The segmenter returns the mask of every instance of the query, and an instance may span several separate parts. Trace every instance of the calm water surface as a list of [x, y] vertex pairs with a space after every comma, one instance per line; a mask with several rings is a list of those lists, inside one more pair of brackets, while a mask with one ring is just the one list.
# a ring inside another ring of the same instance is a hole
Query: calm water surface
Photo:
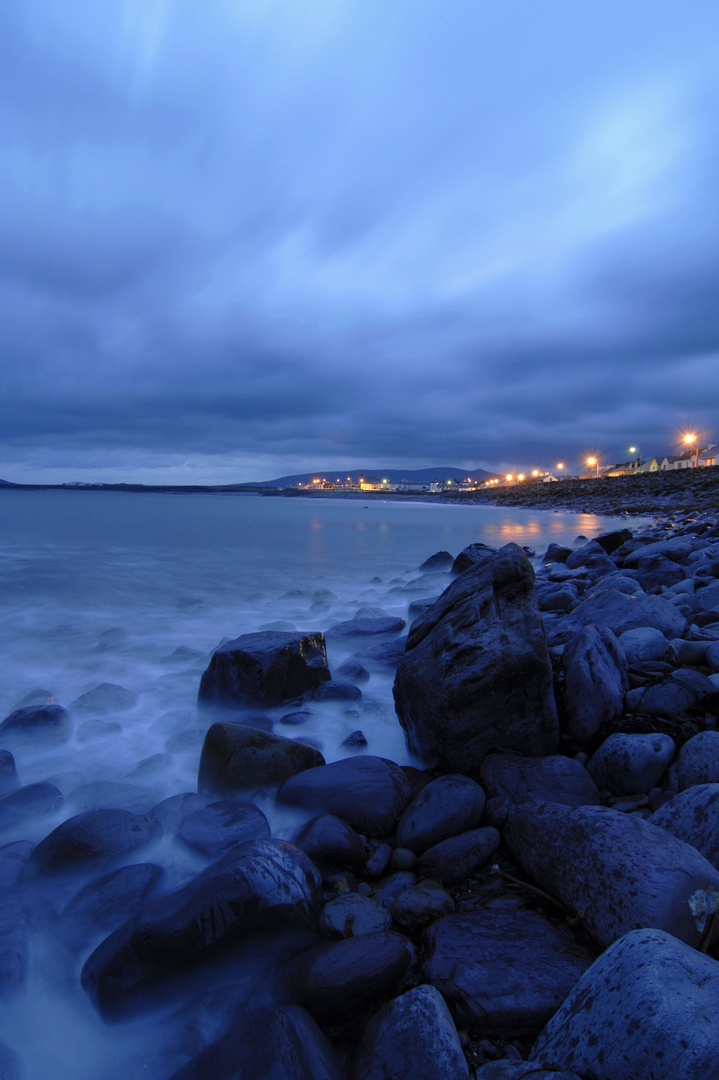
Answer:
[[[41, 689], [65, 706], [100, 682], [119, 684], [137, 694], [137, 706], [113, 716], [75, 718], [75, 734], [62, 748], [13, 747], [22, 784], [52, 780], [67, 798], [61, 811], [0, 834], [0, 844], [39, 839], [79, 808], [75, 790], [88, 783], [133, 785], [132, 797], [143, 812], [168, 795], [194, 790], [204, 729], [195, 707], [199, 677], [220, 640], [271, 627], [323, 631], [368, 604], [406, 618], [411, 600], [440, 593], [450, 579], [441, 574], [420, 579], [419, 564], [439, 549], [455, 553], [478, 540], [498, 547], [510, 540], [543, 552], [550, 541], [562, 543], [625, 524], [627, 520], [572, 514], [407, 502], [132, 493], [0, 491], [0, 646], [2, 650], [1, 716], [7, 715], [27, 693]], [[184, 1022], [169, 1012], [110, 1027], [101, 1022], [78, 983], [78, 973], [95, 940], [77, 956], [66, 950], [49, 927], [32, 929], [30, 967], [25, 989], [2, 1006], [0, 1038], [24, 1056], [26, 1080], [122, 1080], [131, 1075], [163, 1080], [184, 1062], [177, 1035]], [[367, 752], [411, 763], [392, 705], [390, 670], [375, 667], [359, 704], [317, 706], [300, 734], [319, 746], [328, 762], [347, 755], [342, 740], [359, 728], [368, 740]], [[163, 864], [167, 889], [189, 879], [203, 864], [168, 837], [136, 858]], [[299, 821], [289, 812], [277, 813], [268, 796], [259, 791], [254, 798], [271, 820], [275, 835], [289, 836]], [[330, 668], [336, 667], [353, 649], [329, 645]], [[300, 729], [280, 725], [283, 709], [270, 714], [279, 733], [299, 737]], [[108, 785], [113, 797], [98, 805], [119, 805], [123, 795]], [[91, 719], [120, 725], [106, 735]]]

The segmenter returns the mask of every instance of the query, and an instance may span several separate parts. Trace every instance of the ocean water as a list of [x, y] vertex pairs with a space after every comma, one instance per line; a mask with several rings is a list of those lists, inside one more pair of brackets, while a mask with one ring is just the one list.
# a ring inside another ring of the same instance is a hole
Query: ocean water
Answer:
[[[438, 594], [450, 580], [446, 575], [420, 576], [418, 565], [439, 549], [454, 554], [478, 540], [498, 547], [512, 540], [542, 553], [550, 541], [562, 543], [626, 524], [626, 520], [577, 514], [411, 502], [218, 495], [0, 491], [0, 720], [29, 694], [41, 690], [66, 707], [98, 683], [118, 684], [138, 696], [132, 709], [74, 716], [74, 734], [65, 744], [51, 748], [31, 742], [11, 746], [22, 784], [51, 780], [62, 791], [66, 802], [55, 813], [0, 831], [0, 846], [19, 840], [38, 841], [64, 819], [88, 807], [89, 789], [98, 806], [125, 805], [144, 812], [171, 795], [194, 790], [206, 721], [197, 716], [196, 698], [199, 679], [213, 650], [222, 640], [262, 629], [325, 630], [369, 604], [405, 618], [411, 600]], [[5, 1002], [0, 1013], [0, 1039], [24, 1056], [25, 1080], [115, 1080], [129, 1075], [164, 1080], [188, 1058], [182, 1038], [188, 1023], [175, 1005], [121, 1024], [104, 1024], [79, 985], [79, 971], [97, 938], [75, 953], [58, 937], [52, 915], [60, 900], [47, 893], [48, 919], [31, 918], [29, 970], [24, 988]], [[278, 733], [310, 740], [330, 762], [348, 754], [342, 740], [359, 729], [367, 740], [366, 752], [413, 764], [392, 706], [393, 671], [373, 664], [361, 702], [311, 706], [309, 719], [300, 728], [281, 725], [282, 709], [267, 713]], [[158, 862], [165, 870], [164, 888], [174, 888], [206, 863], [167, 836], [129, 861]], [[289, 837], [302, 818], [274, 807], [270, 793], [257, 792], [254, 799], [270, 819], [275, 836]], [[357, 642], [327, 647], [331, 670], [358, 649]]]

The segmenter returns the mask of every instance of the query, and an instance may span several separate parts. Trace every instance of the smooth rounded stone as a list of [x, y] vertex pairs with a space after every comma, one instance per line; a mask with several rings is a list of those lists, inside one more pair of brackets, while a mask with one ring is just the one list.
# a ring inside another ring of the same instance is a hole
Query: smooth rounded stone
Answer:
[[101, 683], [82, 694], [69, 705], [70, 713], [87, 713], [104, 714], [125, 711], [134, 708], [137, 702], [137, 694], [119, 685], [110, 683]]
[[454, 557], [448, 552], [443, 550], [436, 553], [426, 559], [419, 567], [420, 572], [440, 572], [450, 570], [454, 561]]
[[625, 595], [637, 598], [645, 596], [644, 590], [631, 571], [620, 571], [600, 579], [592, 584], [587, 593], [587, 598], [590, 592], [593, 597], [598, 597], [601, 593], [611, 590], [615, 590]]
[[556, 1010], [591, 963], [591, 957], [580, 950], [572, 936], [535, 911], [522, 907], [513, 899], [499, 898], [470, 913], [449, 915], [435, 922], [426, 932], [427, 959], [422, 970], [423, 979], [433, 985], [455, 1005], [458, 1021], [476, 1035], [511, 1038], [536, 1035]]
[[632, 571], [646, 592], [658, 587], [670, 587], [686, 579], [687, 575], [685, 569], [677, 563], [660, 554], [646, 554], [639, 559], [636, 570]]
[[344, 680], [356, 683], [365, 683], [369, 681], [370, 675], [364, 666], [358, 661], [349, 658], [337, 669], [336, 674], [340, 676]]
[[0, 796], [13, 791], [20, 787], [20, 782], [13, 754], [6, 750], [0, 750]]
[[581, 742], [588, 741], [602, 726], [622, 715], [625, 691], [629, 689], [628, 668], [626, 657], [615, 635], [608, 627], [587, 625], [566, 644], [562, 659], [565, 676], [565, 711], [570, 732]]
[[181, 824], [184, 817], [198, 809], [203, 808], [206, 804], [206, 800], [194, 792], [180, 792], [161, 801], [149, 811], [150, 815], [158, 821], [166, 834], [176, 833]]
[[245, 707], [252, 706], [273, 707], [315, 691], [321, 684], [330, 679], [324, 635], [320, 633], [305, 634], [265, 631], [238, 637], [225, 643], [213, 653], [209, 665], [201, 677], [197, 704], [212, 707]]
[[424, 875], [435, 878], [448, 885], [457, 884], [464, 880], [486, 863], [500, 844], [500, 834], [496, 829], [488, 825], [448, 839], [426, 850], [421, 856], [419, 862], [420, 870]]
[[661, 631], [651, 627], [638, 627], [622, 633], [619, 637], [619, 642], [623, 649], [628, 663], [631, 665], [648, 661], [663, 661], [667, 655], [669, 644], [666, 637]]
[[398, 871], [379, 882], [375, 890], [375, 900], [390, 911], [396, 899], [404, 890], [413, 886], [416, 881], [416, 875], [408, 871]]
[[348, 758], [304, 771], [286, 781], [277, 794], [277, 802], [334, 814], [361, 831], [374, 836], [388, 836], [394, 829], [399, 818], [410, 799], [410, 787], [401, 769], [394, 762], [368, 755]]
[[293, 841], [313, 862], [319, 865], [327, 863], [356, 868], [364, 867], [366, 857], [364, 846], [354, 829], [335, 815], [325, 814], [314, 818], [302, 826]]
[[705, 661], [709, 666], [713, 668], [714, 672], [719, 672], [719, 641], [708, 644], [705, 655]]
[[568, 569], [587, 569], [604, 573], [612, 573], [616, 571], [616, 565], [599, 544], [593, 540], [576, 550], [566, 559], [566, 565]]
[[359, 1010], [372, 1004], [399, 984], [404, 977], [413, 959], [413, 949], [407, 938], [395, 931], [380, 931], [322, 945], [306, 952], [291, 962], [289, 971], [294, 1000], [305, 1006], [318, 1021], [329, 1023], [344, 1022]]
[[142, 781], [156, 776], [164, 772], [174, 764], [174, 759], [169, 753], [157, 753], [138, 762], [126, 775], [126, 779], [131, 782], [136, 781]]
[[252, 804], [239, 803], [233, 800], [223, 800], [189, 813], [183, 820], [176, 834], [189, 848], [214, 859], [230, 848], [251, 840], [267, 838], [272, 834], [264, 813]]
[[697, 734], [687, 741], [681, 748], [677, 757], [676, 768], [679, 790], [683, 790], [696, 785], [719, 782], [719, 732], [708, 730]]
[[69, 738], [72, 728], [70, 713], [60, 705], [48, 704], [40, 706], [30, 706], [16, 710], [6, 717], [0, 725], [0, 732], [3, 738], [40, 740], [59, 743], [64, 742]]
[[712, 583], [697, 591], [696, 596], [700, 612], [701, 611], [719, 610], [719, 580]]
[[573, 549], [551, 542], [548, 547], [542, 559], [543, 563], [551, 563], [553, 562], [566, 564], [567, 560], [572, 553]]
[[64, 802], [64, 798], [60, 790], [53, 784], [46, 782], [41, 782], [20, 787], [0, 798], [0, 828], [8, 828], [39, 816], [51, 813], [60, 808]]
[[413, 621], [420, 617], [436, 603], [439, 597], [435, 596], [421, 598], [413, 601], [408, 606], [408, 614], [411, 620]]
[[122, 867], [94, 880], [75, 893], [62, 911], [61, 935], [76, 947], [101, 932], [106, 933], [141, 910], [147, 899], [157, 887], [164, 873], [162, 867], [148, 862]]
[[579, 597], [575, 587], [569, 584], [547, 588], [537, 592], [538, 605], [541, 612], [570, 612], [578, 605]]
[[345, 738], [340, 745], [350, 748], [362, 748], [368, 745], [366, 738], [361, 730], [356, 730]]
[[716, 688], [707, 677], [689, 668], [682, 668], [644, 690], [639, 703], [639, 711], [649, 715], [671, 719], [707, 698], [715, 697], [717, 693]]
[[190, 751], [200, 751], [203, 744], [206, 733], [206, 727], [201, 728], [192, 728], [175, 734], [165, 740], [164, 747], [168, 754], [173, 754], [184, 753]]
[[616, 551], [624, 544], [633, 539], [633, 534], [629, 528], [618, 529], [600, 534], [593, 538], [593, 542], [597, 544], [609, 555], [613, 554]]
[[481, 542], [477, 542], [469, 545], [462, 550], [457, 556], [454, 561], [451, 568], [451, 573], [455, 575], [460, 575], [469, 569], [482, 565], [493, 558], [496, 553], [496, 549]]
[[715, 1080], [719, 1055], [719, 1025], [715, 1022], [719, 1006], [719, 963], [658, 929], [639, 929], [627, 934], [607, 949], [581, 978], [537, 1039], [530, 1053], [530, 1060], [548, 1068], [574, 1070], [581, 1076], [607, 1080]]
[[161, 825], [151, 817], [133, 814], [125, 810], [106, 809], [85, 812], [68, 819], [56, 828], [35, 847], [28, 860], [28, 869], [42, 876], [81, 870], [126, 856], [161, 836]]
[[599, 804], [600, 796], [596, 785], [584, 766], [577, 760], [558, 755], [541, 758], [528, 758], [514, 755], [490, 754], [483, 763], [480, 776], [486, 793], [491, 799], [502, 798], [508, 803], [551, 802], [573, 806]]
[[489, 750], [504, 747], [537, 757], [554, 751], [558, 741], [558, 727], [551, 666], [542, 620], [534, 594], [534, 571], [525, 553], [515, 544], [509, 544], [480, 564], [471, 567], [450, 585], [433, 608], [411, 626], [406, 654], [398, 668], [394, 686], [395, 706], [410, 749], [421, 757], [438, 761], [445, 770], [470, 773], [478, 769]]
[[619, 591], [615, 586], [613, 577], [608, 577], [606, 588], [594, 588], [572, 612], [559, 620], [551, 633], [550, 644], [566, 643], [586, 625], [606, 626], [618, 637], [626, 631], [640, 627], [652, 627], [662, 632], [667, 639], [684, 636], [688, 626], [687, 619], [670, 601], [658, 596], [632, 596]]
[[241, 844], [179, 889], [148, 902], [139, 915], [127, 921], [100, 944], [85, 962], [81, 977], [82, 985], [105, 1017], [117, 1017], [137, 1010], [157, 997], [158, 990], [175, 982], [180, 974], [210, 960], [231, 945], [265, 930], [291, 926], [313, 927], [321, 880], [315, 868], [302, 851], [283, 841], [268, 839]]
[[473, 829], [480, 824], [485, 804], [485, 795], [481, 787], [474, 780], [460, 774], [450, 774], [430, 782], [412, 801], [404, 812], [397, 827], [396, 844], [418, 854], [448, 838]]
[[407, 991], [384, 1006], [367, 1025], [358, 1048], [352, 1072], [352, 1080], [468, 1080], [469, 1071], [452, 1017], [440, 993], [432, 986], [422, 985]]
[[329, 1042], [307, 1012], [299, 1006], [281, 1006], [248, 1011], [223, 1036], [199, 1052], [191, 1061], [172, 1076], [170, 1080], [345, 1080], [345, 1075]]
[[391, 908], [391, 916], [400, 926], [411, 932], [416, 932], [443, 916], [454, 912], [455, 906], [453, 899], [439, 883], [430, 879], [426, 879], [400, 893]]
[[506, 1058], [487, 1063], [475, 1071], [475, 1080], [582, 1080], [574, 1073], [565, 1071], [545, 1070], [533, 1063]]
[[668, 735], [659, 733], [643, 734], [615, 733], [607, 738], [599, 747], [588, 763], [587, 769], [599, 789], [611, 791], [612, 795], [621, 796], [648, 791], [655, 786], [671, 763], [676, 751], [674, 740]]
[[305, 710], [297, 710], [289, 713], [280, 718], [280, 723], [289, 726], [299, 726], [310, 720], [315, 714], [310, 710], [303, 709]]
[[317, 702], [334, 702], [357, 701], [361, 700], [362, 696], [361, 690], [354, 683], [331, 680], [322, 685], [314, 692], [312, 701]]
[[540, 887], [563, 902], [571, 911], [583, 913], [582, 921], [588, 932], [603, 947], [630, 930], [645, 927], [664, 929], [691, 945], [699, 946], [707, 922], [697, 906], [703, 896], [719, 893], [719, 873], [697, 850], [636, 814], [624, 814], [604, 806], [567, 807], [555, 804], [518, 806], [511, 809], [503, 828], [503, 841], [511, 857]]
[[27, 693], [15, 703], [12, 709], [13, 712], [31, 706], [41, 706], [54, 703], [54, 695], [52, 691], [42, 688], [38, 688]]
[[403, 637], [397, 640], [379, 643], [368, 648], [357, 654], [357, 659], [364, 663], [381, 667], [397, 668], [404, 655], [407, 639]]
[[693, 552], [707, 546], [705, 541], [695, 541], [683, 538], [671, 538], [656, 541], [639, 546], [633, 551], [627, 554], [624, 559], [624, 566], [631, 568], [638, 566], [640, 560], [651, 555], [660, 555], [678, 562], [686, 561]]
[[67, 799], [69, 805], [79, 812], [112, 808], [141, 814], [149, 811], [156, 799], [152, 792], [140, 786], [124, 782], [106, 781], [98, 781], [79, 785], [71, 791]]
[[5, 899], [0, 911], [0, 998], [6, 998], [20, 989], [24, 982], [28, 964], [28, 944], [27, 919], [23, 909], [11, 901]]
[[393, 850], [389, 866], [392, 871], [413, 870], [416, 866], [418, 861], [416, 856], [413, 852], [406, 848], [397, 847]]
[[16, 886], [20, 878], [28, 857], [35, 845], [31, 841], [21, 840], [3, 845], [0, 849], [0, 888], [8, 892]]
[[366, 869], [369, 876], [379, 878], [384, 873], [388, 866], [392, 855], [392, 850], [388, 843], [381, 843], [374, 851], [370, 857], [366, 860]]
[[326, 904], [319, 917], [319, 930], [329, 937], [343, 938], [356, 937], [364, 934], [389, 930], [392, 924], [392, 917], [385, 907], [377, 903], [374, 899], [353, 893], [349, 893], [338, 897]]
[[198, 792], [203, 793], [228, 794], [245, 789], [279, 784], [298, 773], [324, 764], [324, 758], [318, 750], [304, 743], [229, 721], [221, 721], [212, 725], [207, 732], [200, 760], [198, 776]]
[[406, 624], [405, 620], [399, 617], [393, 616], [388, 612], [379, 608], [360, 608], [354, 618], [340, 622], [332, 626], [326, 633], [327, 640], [332, 640], [388, 634], [396, 635], [402, 631]]
[[719, 783], [708, 783], [694, 786], [682, 791], [655, 811], [649, 820], [655, 825], [666, 830], [702, 853], [715, 868], [719, 869]]
[[671, 643], [677, 658], [677, 662], [681, 665], [702, 665], [705, 663], [707, 650], [710, 644], [710, 641], [674, 639]]
[[121, 725], [115, 721], [103, 721], [94, 719], [90, 719], [83, 722], [77, 729], [75, 735], [78, 742], [84, 744], [98, 741], [121, 734], [123, 729]]

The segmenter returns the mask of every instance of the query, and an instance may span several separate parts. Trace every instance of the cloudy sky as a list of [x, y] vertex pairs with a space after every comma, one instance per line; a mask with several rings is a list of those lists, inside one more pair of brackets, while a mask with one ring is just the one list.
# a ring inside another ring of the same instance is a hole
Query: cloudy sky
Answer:
[[0, 384], [0, 478], [17, 481], [106, 480], [203, 483], [261, 479], [313, 468], [447, 465], [532, 468], [595, 453], [619, 461], [633, 442], [647, 454], [670, 451], [683, 427], [719, 437], [719, 5], [713, 0], [406, 0], [9, 0], [0, 6]]

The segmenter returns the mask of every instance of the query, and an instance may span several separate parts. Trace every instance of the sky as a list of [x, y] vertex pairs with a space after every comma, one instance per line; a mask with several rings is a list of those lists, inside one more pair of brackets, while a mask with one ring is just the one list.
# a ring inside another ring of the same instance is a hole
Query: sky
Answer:
[[632, 443], [646, 456], [673, 452], [683, 430], [719, 442], [719, 6], [715, 0], [541, 0], [147, 0], [6, 0], [0, 17], [0, 478], [17, 482], [233, 483], [322, 468], [451, 466], [496, 469], [548, 467], [563, 459], [576, 471], [589, 453], [606, 463], [624, 460]]

